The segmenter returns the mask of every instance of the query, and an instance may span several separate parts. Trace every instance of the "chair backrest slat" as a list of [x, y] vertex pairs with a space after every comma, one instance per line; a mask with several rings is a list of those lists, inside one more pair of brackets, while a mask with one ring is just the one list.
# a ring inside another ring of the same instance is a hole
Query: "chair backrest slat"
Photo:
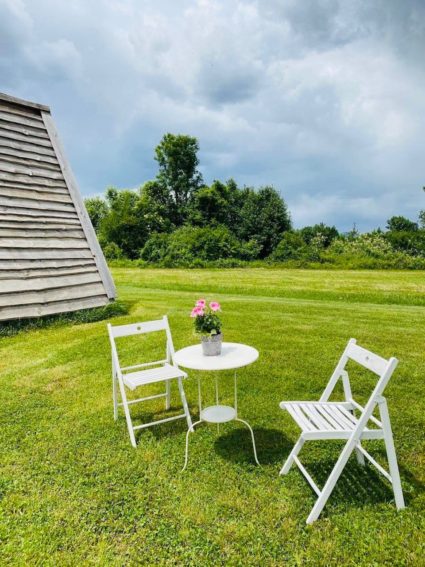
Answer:
[[347, 347], [345, 352], [346, 356], [352, 360], [358, 363], [379, 376], [383, 374], [388, 364], [388, 360], [365, 349], [354, 343], [349, 343]]
[[168, 326], [166, 319], [161, 319], [152, 321], [126, 325], [116, 326], [111, 326], [111, 335], [115, 338], [117, 338], [135, 335], [153, 332], [157, 331], [166, 330]]

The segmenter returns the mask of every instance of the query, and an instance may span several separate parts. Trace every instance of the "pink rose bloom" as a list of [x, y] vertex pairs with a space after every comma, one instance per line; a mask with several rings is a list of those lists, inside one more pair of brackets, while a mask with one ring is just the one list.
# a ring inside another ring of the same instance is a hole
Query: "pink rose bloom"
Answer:
[[210, 307], [212, 311], [216, 311], [220, 310], [220, 304], [217, 302], [214, 301], [210, 303], [209, 306]]
[[193, 318], [195, 317], [204, 315], [203, 307], [197, 306], [193, 308], [190, 316]]
[[206, 300], [204, 299], [200, 299], [196, 302], [196, 306], [202, 308], [204, 308], [206, 305]]

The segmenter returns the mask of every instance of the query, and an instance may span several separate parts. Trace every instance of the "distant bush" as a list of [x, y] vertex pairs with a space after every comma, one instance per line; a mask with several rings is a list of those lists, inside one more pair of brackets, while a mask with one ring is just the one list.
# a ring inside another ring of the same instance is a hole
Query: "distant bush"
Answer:
[[[114, 242], [105, 243], [102, 247], [104, 254], [107, 260], [113, 260], [122, 259], [124, 256], [123, 252], [119, 246]], [[101, 244], [103, 244], [101, 239]]]
[[384, 258], [393, 253], [391, 245], [381, 233], [367, 233], [366, 234], [362, 234], [355, 238], [340, 238], [333, 241], [328, 250], [331, 255], [360, 256], [375, 258]]
[[140, 252], [140, 258], [145, 261], [149, 263], [160, 263], [164, 261], [167, 255], [170, 237], [171, 235], [167, 233], [153, 233], [149, 238]]
[[308, 247], [306, 243], [299, 232], [286, 232], [270, 257], [270, 260], [275, 261], [298, 260], [306, 257], [308, 253]]
[[254, 240], [243, 244], [224, 226], [216, 226], [211, 228], [203, 227], [184, 226], [170, 234], [158, 233], [151, 235], [140, 253], [140, 258], [149, 263], [159, 263], [165, 266], [189, 266], [201, 265], [205, 262], [220, 261], [231, 259], [252, 260], [258, 255], [258, 246]]
[[334, 241], [330, 247], [321, 254], [322, 261], [326, 263], [334, 263], [341, 267], [371, 269], [375, 268], [388, 269], [425, 269], [425, 257], [416, 257], [409, 254], [404, 251], [394, 249], [386, 235], [377, 232], [358, 235], [356, 238], [340, 238]]
[[425, 257], [425, 230], [419, 230], [415, 231], [392, 231], [385, 233], [385, 238], [394, 250], [402, 251], [414, 256], [421, 256]]
[[307, 226], [301, 229], [300, 229], [299, 233], [305, 242], [307, 244], [311, 244], [315, 240], [319, 240], [321, 243], [321, 247], [327, 248], [335, 239], [339, 237], [339, 233], [335, 226], [328, 226], [322, 223], [311, 226]]

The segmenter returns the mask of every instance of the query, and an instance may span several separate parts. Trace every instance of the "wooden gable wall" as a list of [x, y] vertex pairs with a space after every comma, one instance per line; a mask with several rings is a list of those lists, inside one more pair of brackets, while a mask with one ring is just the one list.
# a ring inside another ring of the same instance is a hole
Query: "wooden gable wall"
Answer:
[[104, 305], [116, 296], [114, 285], [59, 139], [48, 107], [16, 99], [0, 93], [0, 320], [39, 316]]

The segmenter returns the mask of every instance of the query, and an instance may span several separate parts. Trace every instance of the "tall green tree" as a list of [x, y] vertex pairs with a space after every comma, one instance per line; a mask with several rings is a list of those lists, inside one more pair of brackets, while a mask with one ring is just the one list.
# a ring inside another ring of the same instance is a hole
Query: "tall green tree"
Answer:
[[220, 224], [225, 226], [234, 233], [241, 219], [240, 211], [243, 203], [243, 193], [232, 178], [225, 183], [215, 180], [211, 186], [203, 186], [195, 193], [192, 202], [190, 212], [189, 223], [200, 226], [212, 226]]
[[237, 228], [238, 236], [244, 240], [255, 240], [259, 245], [261, 258], [268, 256], [280, 241], [284, 232], [291, 229], [292, 226], [290, 216], [286, 203], [277, 191], [273, 187], [267, 186], [257, 191], [251, 188], [244, 189], [243, 194], [243, 204], [240, 212], [241, 216], [240, 224]]
[[138, 257], [139, 251], [145, 243], [148, 237], [148, 232], [142, 209], [139, 204], [140, 198], [137, 192], [129, 190], [119, 190], [115, 188], [108, 188], [106, 192], [106, 199], [110, 213], [101, 221], [99, 235], [100, 242], [104, 246], [112, 243], [116, 244], [126, 257], [133, 259]]
[[311, 226], [307, 226], [301, 229], [300, 233], [302, 237], [307, 244], [310, 244], [314, 238], [320, 238], [325, 248], [329, 246], [335, 238], [339, 237], [339, 233], [335, 226], [328, 226], [323, 223], [321, 223]]
[[165, 189], [169, 193], [171, 200], [171, 207], [172, 221], [178, 226], [184, 223], [188, 216], [190, 202], [196, 192], [203, 184], [202, 176], [198, 169], [199, 161], [197, 154], [199, 150], [199, 144], [196, 138], [186, 135], [175, 135], [167, 132], [155, 150], [155, 158], [159, 165], [159, 171], [156, 179], [160, 186]]
[[155, 233], [170, 232], [173, 227], [173, 211], [174, 205], [170, 193], [167, 188], [156, 180], [145, 182], [140, 189], [140, 199], [137, 208], [139, 214], [143, 214], [146, 225], [146, 230], [150, 233]]
[[418, 224], [403, 216], [394, 216], [387, 220], [386, 228], [390, 231], [397, 232], [412, 232], [418, 230]]
[[93, 197], [87, 198], [84, 201], [87, 212], [91, 220], [93, 227], [97, 233], [99, 229], [102, 221], [108, 214], [109, 210], [108, 206], [105, 200], [101, 197]]

